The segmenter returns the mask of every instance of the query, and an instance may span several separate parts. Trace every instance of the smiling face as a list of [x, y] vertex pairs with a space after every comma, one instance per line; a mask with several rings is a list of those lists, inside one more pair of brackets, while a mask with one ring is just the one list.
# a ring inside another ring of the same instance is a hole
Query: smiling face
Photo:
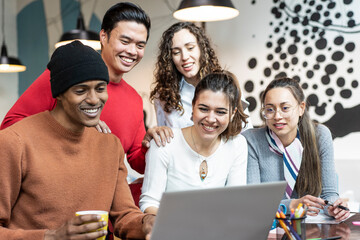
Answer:
[[200, 92], [193, 106], [193, 120], [197, 135], [204, 141], [211, 141], [215, 140], [219, 137], [221, 133], [225, 131], [229, 124], [230, 118], [229, 98], [222, 92], [214, 92], [210, 90], [205, 90]]
[[100, 38], [102, 46], [102, 57], [107, 66], [109, 70], [110, 81], [115, 82], [119, 82], [121, 79], [123, 74], [129, 72], [133, 68], [140, 62], [144, 55], [145, 48], [147, 40], [147, 30], [145, 26], [134, 21], [119, 21], [115, 27], [108, 36], [103, 29], [100, 33]]
[[201, 53], [196, 37], [187, 29], [182, 29], [174, 34], [172, 41], [172, 48], [171, 46], [172, 54], [172, 59], [178, 71], [184, 76], [185, 80], [191, 84], [196, 85], [199, 81], [198, 77], [198, 73], [200, 69], [200, 59]]
[[[296, 137], [299, 119], [304, 113], [305, 109], [305, 105], [304, 101], [299, 104], [292, 93], [288, 88], [282, 87], [278, 87], [272, 89], [267, 92], [264, 101], [264, 107], [266, 111], [276, 110], [275, 114], [274, 114], [272, 119], [267, 119], [266, 124], [279, 138], [285, 147], [292, 143], [295, 138]], [[287, 112], [284, 114], [280, 111]]]
[[83, 131], [84, 127], [93, 127], [97, 125], [99, 121], [101, 112], [108, 98], [107, 89], [107, 85], [105, 81], [101, 80], [93, 80], [89, 81], [86, 81], [75, 85], [71, 87], [66, 91], [57, 97], [58, 103], [62, 106], [61, 110], [58, 110], [55, 117], [59, 123], [66, 128], [75, 132], [79, 132]]

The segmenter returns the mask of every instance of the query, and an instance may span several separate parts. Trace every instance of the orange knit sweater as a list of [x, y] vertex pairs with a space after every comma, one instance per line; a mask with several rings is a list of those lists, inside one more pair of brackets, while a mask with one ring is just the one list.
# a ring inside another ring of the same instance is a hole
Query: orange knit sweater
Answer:
[[45, 230], [58, 228], [74, 216], [75, 212], [81, 210], [105, 210], [110, 212], [110, 218], [114, 224], [115, 234], [123, 238], [143, 238], [141, 221], [144, 216], [134, 204], [126, 179], [127, 173], [124, 163], [124, 151], [119, 141], [114, 135], [98, 133], [94, 128], [86, 128], [82, 134], [76, 134], [64, 128], [47, 111], [27, 118], [0, 132], [0, 239], [21, 239], [36, 240], [43, 239]]

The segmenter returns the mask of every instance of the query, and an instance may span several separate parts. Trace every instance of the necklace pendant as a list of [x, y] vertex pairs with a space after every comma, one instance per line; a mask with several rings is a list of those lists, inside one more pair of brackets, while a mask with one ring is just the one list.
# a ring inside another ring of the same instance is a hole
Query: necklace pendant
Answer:
[[206, 160], [203, 160], [201, 164], [200, 165], [199, 173], [201, 181], [205, 181], [203, 180], [207, 177], [208, 169], [208, 168]]
[[204, 180], [206, 177], [206, 173], [204, 172], [203, 171], [200, 175], [201, 181], [205, 181]]

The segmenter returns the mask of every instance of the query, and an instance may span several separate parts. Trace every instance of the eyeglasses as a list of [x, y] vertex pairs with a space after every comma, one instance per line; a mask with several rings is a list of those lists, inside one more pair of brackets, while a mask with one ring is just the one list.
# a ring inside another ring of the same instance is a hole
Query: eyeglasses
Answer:
[[292, 114], [294, 110], [298, 105], [296, 106], [284, 105], [279, 109], [269, 106], [270, 107], [265, 107], [261, 110], [261, 114], [266, 120], [270, 120], [274, 118], [276, 114], [277, 113], [278, 113], [284, 118], [289, 118]]

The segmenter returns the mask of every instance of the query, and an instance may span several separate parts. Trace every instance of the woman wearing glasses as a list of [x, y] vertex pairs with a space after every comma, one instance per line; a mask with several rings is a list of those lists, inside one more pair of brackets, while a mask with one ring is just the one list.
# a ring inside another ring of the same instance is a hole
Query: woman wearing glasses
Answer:
[[[246, 130], [243, 134], [248, 142], [248, 159], [247, 182], [250, 184], [254, 183], [278, 181], [286, 180], [288, 184], [282, 202], [286, 205], [289, 212], [291, 208], [295, 209], [299, 203], [306, 204], [308, 208], [308, 215], [317, 215], [322, 208], [326, 214], [334, 217], [339, 221], [343, 220], [349, 216], [349, 212], [336, 207], [345, 204], [339, 197], [337, 191], [337, 182], [334, 165], [332, 137], [328, 128], [311, 120], [306, 106], [304, 93], [297, 81], [289, 78], [282, 78], [271, 81], [261, 96], [262, 109], [261, 113], [265, 121], [266, 127]], [[324, 200], [331, 202], [334, 207], [326, 205]]]

